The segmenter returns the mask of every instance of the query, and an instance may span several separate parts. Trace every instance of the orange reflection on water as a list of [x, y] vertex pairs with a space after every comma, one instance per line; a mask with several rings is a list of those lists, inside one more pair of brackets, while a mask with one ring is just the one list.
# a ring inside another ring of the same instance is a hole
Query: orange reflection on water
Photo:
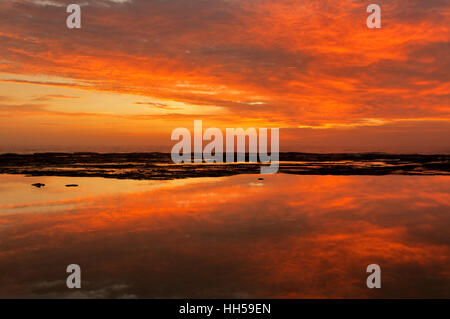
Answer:
[[[442, 176], [297, 176], [278, 174], [264, 177], [264, 181], [258, 181], [258, 175], [152, 182], [142, 182], [95, 179], [96, 193], [83, 191], [83, 183], [88, 183], [89, 179], [78, 179], [80, 190], [58, 188], [58, 178], [47, 177], [45, 183], [55, 189], [41, 189], [42, 203], [34, 197], [32, 203], [16, 205], [14, 196], [0, 207], [0, 272], [0, 297], [250, 297], [254, 298], [395, 297], [450, 297], [450, 178]], [[83, 289], [73, 292], [65, 287], [65, 267], [73, 262], [82, 267]], [[382, 288], [371, 290], [366, 287], [366, 266], [373, 263], [380, 264], [382, 271]], [[20, 177], [13, 187], [23, 196], [32, 191], [26, 178]], [[100, 191], [110, 184], [114, 184], [114, 191]], [[7, 182], [0, 191], [0, 195], [7, 191]], [[62, 178], [69, 183], [72, 179]]]

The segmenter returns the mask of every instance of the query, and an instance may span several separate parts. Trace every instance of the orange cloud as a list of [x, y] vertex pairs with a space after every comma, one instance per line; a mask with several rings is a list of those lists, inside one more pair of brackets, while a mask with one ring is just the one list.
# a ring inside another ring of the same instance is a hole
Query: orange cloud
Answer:
[[[233, 127], [243, 123], [257, 123], [261, 126], [336, 128], [383, 125], [406, 119], [438, 119], [446, 121], [450, 118], [449, 63], [449, 36], [448, 23], [450, 8], [448, 1], [438, 0], [432, 2], [419, 0], [379, 1], [382, 11], [382, 29], [372, 30], [365, 27], [367, 2], [346, 0], [333, 3], [322, 1], [259, 0], [255, 1], [176, 1], [152, 2], [141, 0], [119, 2], [89, 0], [83, 8], [83, 27], [79, 30], [68, 30], [63, 24], [65, 13], [63, 9], [68, 1], [55, 1], [45, 4], [34, 1], [9, 1], [0, 3], [0, 69], [4, 80], [17, 83], [34, 83], [88, 90], [93, 95], [99, 92], [136, 95], [139, 102], [149, 97], [153, 106], [159, 106], [160, 111], [177, 112], [176, 108], [166, 106], [182, 102], [184, 111], [200, 118], [209, 115], [212, 108], [220, 108], [221, 115], [227, 115], [227, 125]], [[35, 80], [35, 75], [68, 80], [64, 82]], [[67, 113], [65, 105], [53, 103], [53, 108]], [[165, 131], [172, 124], [152, 123]], [[8, 17], [15, 17], [13, 24], [9, 22]], [[95, 108], [105, 107], [99, 101]]]

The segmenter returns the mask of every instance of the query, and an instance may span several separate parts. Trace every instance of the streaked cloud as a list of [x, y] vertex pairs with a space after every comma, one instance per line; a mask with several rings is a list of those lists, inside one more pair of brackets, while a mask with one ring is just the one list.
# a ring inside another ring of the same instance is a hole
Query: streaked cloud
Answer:
[[[83, 26], [81, 30], [69, 30], [63, 26], [66, 15], [64, 8], [70, 1], [53, 0], [49, 1], [5, 1], [0, 4], [0, 88], [0, 95], [7, 96], [1, 88], [8, 83], [23, 84], [25, 90], [34, 85], [58, 88], [57, 93], [49, 92], [40, 96], [82, 96], [72, 106], [67, 99], [53, 98], [46, 101], [50, 110], [59, 112], [90, 113], [129, 116], [175, 113], [209, 118], [213, 113], [223, 115], [230, 122], [216, 121], [210, 124], [234, 126], [249, 123], [290, 128], [352, 129], [356, 127], [380, 127], [405, 120], [426, 121], [437, 119], [446, 121], [450, 118], [449, 33], [450, 3], [442, 0], [382, 0], [378, 2], [382, 8], [382, 29], [370, 30], [365, 26], [367, 2], [358, 0], [328, 1], [253, 0], [243, 1], [221, 0], [124, 1], [84, 0], [83, 5]], [[169, 132], [172, 123], [161, 120], [150, 125]], [[72, 90], [85, 91], [95, 103], [84, 104], [84, 97]], [[18, 93], [7, 98], [21, 99]], [[105, 98], [109, 93], [118, 102]]]

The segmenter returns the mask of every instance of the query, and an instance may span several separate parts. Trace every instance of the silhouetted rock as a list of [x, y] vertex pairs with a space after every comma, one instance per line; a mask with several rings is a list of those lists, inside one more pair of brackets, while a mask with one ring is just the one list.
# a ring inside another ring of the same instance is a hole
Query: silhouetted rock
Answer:
[[264, 178], [258, 178], [258, 180], [264, 180]]
[[76, 184], [68, 184], [64, 186], [68, 187], [77, 187], [80, 185]]
[[[31, 176], [97, 177], [124, 179], [147, 180], [166, 180], [199, 177], [210, 177], [229, 176], [241, 174], [254, 174], [259, 177], [261, 167], [269, 164], [257, 163], [243, 163], [219, 164], [188, 163], [174, 164], [169, 153], [55, 153], [13, 154], [0, 154], [0, 174], [17, 174]], [[450, 175], [450, 154], [397, 154], [375, 153], [332, 153], [328, 154], [308, 153], [292, 153], [279, 153], [279, 173], [305, 175], [386, 175], [390, 174], [403, 175]]]
[[38, 188], [44, 187], [46, 185], [42, 183], [35, 183], [31, 185]]

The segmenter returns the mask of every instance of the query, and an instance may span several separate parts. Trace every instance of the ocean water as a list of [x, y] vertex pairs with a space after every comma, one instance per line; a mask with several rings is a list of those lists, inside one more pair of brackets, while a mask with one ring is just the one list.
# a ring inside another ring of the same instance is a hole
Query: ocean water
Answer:
[[[450, 297], [450, 176], [306, 176], [278, 174], [264, 176], [264, 180], [259, 180], [260, 175], [250, 175], [158, 181], [119, 180], [98, 178], [46, 177], [27, 177], [19, 175], [0, 175], [0, 297], [49, 298], [178, 298], [324, 298], [411, 298]], [[73, 290], [66, 288], [66, 266], [77, 263], [81, 268], [82, 288]], [[369, 290], [366, 285], [366, 266], [377, 263], [381, 268], [382, 288]], [[46, 184], [42, 189], [30, 185], [38, 182]], [[66, 184], [79, 184], [69, 189]]]

